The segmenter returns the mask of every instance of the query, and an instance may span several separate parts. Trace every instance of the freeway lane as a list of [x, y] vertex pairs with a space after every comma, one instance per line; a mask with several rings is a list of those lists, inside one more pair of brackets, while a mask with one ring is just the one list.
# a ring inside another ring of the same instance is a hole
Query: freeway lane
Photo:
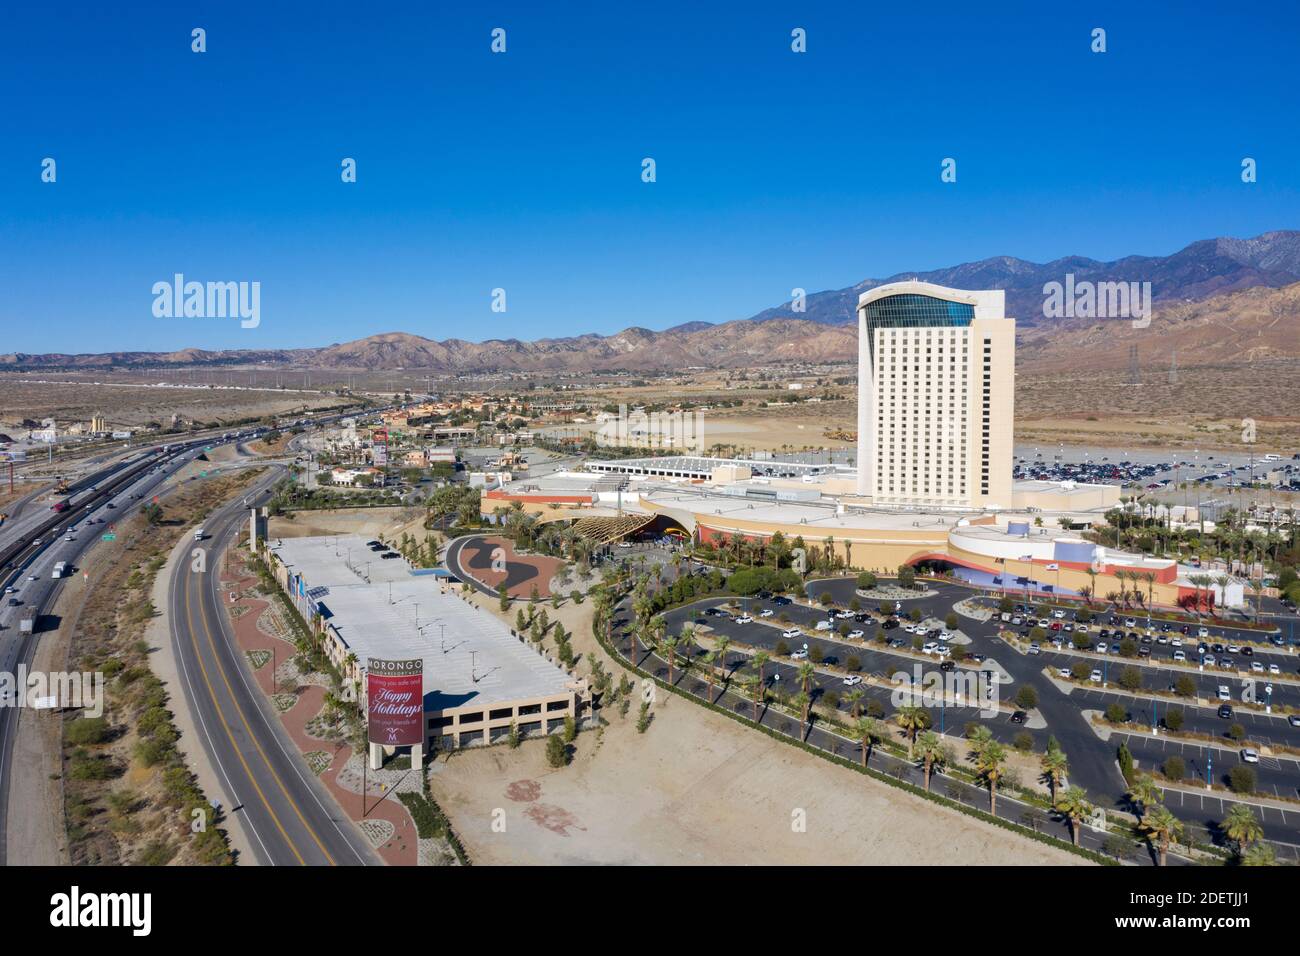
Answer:
[[[249, 678], [224, 608], [218, 570], [220, 555], [238, 533], [247, 514], [243, 499], [221, 507], [204, 521], [210, 536], [207, 573], [191, 573], [188, 555], [176, 563], [169, 586], [172, 642], [186, 697], [208, 756], [227, 790], [227, 813], [239, 813], [260, 863], [272, 865], [371, 865], [379, 862], [353, 822], [347, 818], [309, 770], [261, 692]], [[261, 500], [278, 473], [260, 482], [245, 500]]]

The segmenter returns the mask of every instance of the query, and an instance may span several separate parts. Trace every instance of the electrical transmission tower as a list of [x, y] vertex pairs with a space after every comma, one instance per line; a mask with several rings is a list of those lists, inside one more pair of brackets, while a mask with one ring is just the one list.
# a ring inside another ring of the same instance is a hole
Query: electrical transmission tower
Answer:
[[1136, 385], [1141, 384], [1140, 370], [1137, 344], [1132, 344], [1129, 348], [1129, 377], [1128, 384]]
[[1171, 351], [1171, 363], [1168, 375], [1168, 384], [1173, 385], [1177, 385], [1178, 374], [1176, 348]]

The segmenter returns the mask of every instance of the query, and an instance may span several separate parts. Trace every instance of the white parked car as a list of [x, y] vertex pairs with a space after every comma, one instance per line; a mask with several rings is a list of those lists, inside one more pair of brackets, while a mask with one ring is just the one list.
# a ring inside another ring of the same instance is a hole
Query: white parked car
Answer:
[[774, 610], [769, 608], [770, 609], [765, 609], [760, 612], [760, 618], [769, 618], [773, 617], [775, 613]]
[[1058, 677], [1065, 679], [1069, 679], [1071, 676], [1071, 670], [1067, 667], [1059, 667], [1058, 670]]
[[1169, 641], [1170, 646], [1177, 648], [1181, 648], [1183, 644], [1180, 638], [1174, 638]]
[[798, 628], [790, 628], [782, 632], [782, 637], [787, 639], [800, 637], [802, 633]]
[[1102, 680], [1102, 672], [1098, 669], [1093, 669], [1090, 674], [1090, 680], [1099, 684]]
[[1226, 647], [1226, 651], [1229, 653], [1241, 653], [1241, 649], [1240, 645], [1234, 644], [1228, 644]]
[[1107, 654], [1107, 644], [1098, 642], [1095, 647], [1095, 652], [1099, 654]]
[[752, 623], [753, 619], [747, 614], [742, 614], [734, 619], [736, 623], [741, 624], [745, 624]]
[[1199, 627], [1196, 635], [1200, 638], [1208, 638], [1210, 635], [1209, 629], [1205, 627]]
[[1280, 674], [1280, 670], [1279, 665], [1274, 663], [1268, 665], [1268, 673], [1276, 675]]
[[1058, 609], [1053, 612], [1053, 616], [1057, 619], [1065, 619], [1065, 610]]
[[1205, 665], [1210, 666], [1215, 666], [1216, 662], [1216, 658], [1211, 654], [1206, 654], [1203, 659]]
[[1251, 668], [1250, 668], [1252, 672], [1263, 673], [1265, 669], [1263, 664], [1257, 661], [1251, 662]]
[[1178, 650], [1173, 653], [1173, 660], [1181, 662], [1186, 661], [1186, 653], [1182, 650]]
[[951, 656], [952, 651], [950, 646], [943, 644], [939, 644], [936, 648], [936, 654], [941, 659], [946, 659]]
[[1230, 688], [1226, 685], [1218, 685], [1217, 694], [1218, 699], [1222, 701], [1228, 701], [1231, 699]]
[[937, 642], [931, 641], [924, 644], [921, 650], [926, 654], [932, 654], [936, 652], [939, 646]]
[[808, 658], [808, 651], [804, 649], [797, 649], [790, 654], [790, 658], [793, 660], [803, 660]]
[[860, 639], [864, 638], [864, 631], [860, 629], [855, 629], [848, 633], [847, 637], [851, 639]]
[[1257, 751], [1252, 748], [1243, 748], [1240, 752], [1241, 760], [1246, 763], [1259, 763], [1259, 755]]
[[862, 682], [862, 677], [859, 675], [849, 675], [843, 678], [843, 684], [847, 686], [856, 686]]
[[831, 630], [833, 626], [833, 622], [828, 619], [818, 620], [814, 628], [819, 631], [826, 631]]

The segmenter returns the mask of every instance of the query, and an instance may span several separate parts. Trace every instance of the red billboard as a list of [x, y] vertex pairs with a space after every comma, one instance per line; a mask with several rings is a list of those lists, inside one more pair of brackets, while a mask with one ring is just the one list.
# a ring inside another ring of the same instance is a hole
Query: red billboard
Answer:
[[393, 661], [370, 658], [367, 667], [368, 737], [369, 742], [390, 746], [424, 744], [423, 715], [423, 659]]

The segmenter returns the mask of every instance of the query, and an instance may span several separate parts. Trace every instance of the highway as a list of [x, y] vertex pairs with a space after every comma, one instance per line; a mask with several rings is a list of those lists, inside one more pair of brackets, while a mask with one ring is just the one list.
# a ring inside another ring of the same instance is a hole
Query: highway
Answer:
[[[233, 442], [242, 465], [258, 462], [239, 443], [266, 430], [192, 439], [141, 449], [76, 479], [66, 495], [35, 500], [25, 497], [13, 520], [0, 527], [0, 672], [16, 673], [20, 663], [30, 666], [42, 630], [56, 629], [59, 623], [41, 615], [52, 605], [64, 580], [51, 577], [55, 562], [67, 561], [67, 576], [75, 573], [87, 549], [98, 545], [117, 520], [178, 485], [173, 476], [206, 450]], [[250, 687], [241, 669], [242, 655], [232, 653], [227, 622], [215, 591], [205, 592], [191, 582], [172, 594], [171, 616], [174, 641], [177, 626], [188, 636], [199, 635], [203, 666], [194, 654], [193, 639], [183, 649], [201, 681], [204, 668], [222, 662], [222, 668], [211, 668], [217, 702], [226, 705], [255, 752], [265, 745], [270, 767], [252, 768], [259, 785], [277, 777], [284, 802], [279, 808], [291, 822], [282, 825], [293, 841], [278, 844], [270, 837], [271, 821], [264, 821], [256, 833], [268, 835], [266, 862], [371, 863], [378, 861], [350, 821], [336, 819], [338, 812], [292, 748], [287, 749], [278, 720], [269, 722], [260, 694], [249, 695]], [[12, 751], [22, 710], [0, 701], [0, 866], [6, 862]], [[224, 543], [247, 513], [241, 500], [213, 514], [208, 530], [224, 529]], [[345, 414], [302, 420], [307, 427], [332, 424]], [[21, 620], [35, 614], [33, 633], [22, 633]], [[67, 501], [67, 510], [53, 512], [50, 502]], [[267, 489], [278, 474], [258, 484]], [[224, 755], [238, 764], [233, 750]], [[257, 822], [257, 808], [247, 815]], [[216, 589], [215, 573], [209, 583]], [[210, 633], [212, 645], [204, 650]]]
[[[107, 533], [119, 515], [124, 517], [152, 496], [166, 492], [166, 482], [207, 447], [207, 443], [195, 442], [176, 446], [162, 454], [147, 453], [110, 465], [77, 483], [78, 489], [62, 500], [70, 502], [67, 510], [57, 514], [44, 505], [29, 507], [23, 521], [0, 541], [3, 571], [0, 580], [5, 592], [0, 603], [0, 670], [14, 675], [20, 664], [30, 666], [42, 628], [58, 625], [40, 616], [51, 607], [64, 580], [51, 577], [55, 562], [67, 561], [70, 574], [75, 573], [83, 555]], [[0, 866], [6, 861], [12, 749], [23, 708], [0, 705]], [[22, 633], [21, 619], [33, 614], [37, 616], [33, 633]], [[39, 530], [39, 541], [31, 536]]]

